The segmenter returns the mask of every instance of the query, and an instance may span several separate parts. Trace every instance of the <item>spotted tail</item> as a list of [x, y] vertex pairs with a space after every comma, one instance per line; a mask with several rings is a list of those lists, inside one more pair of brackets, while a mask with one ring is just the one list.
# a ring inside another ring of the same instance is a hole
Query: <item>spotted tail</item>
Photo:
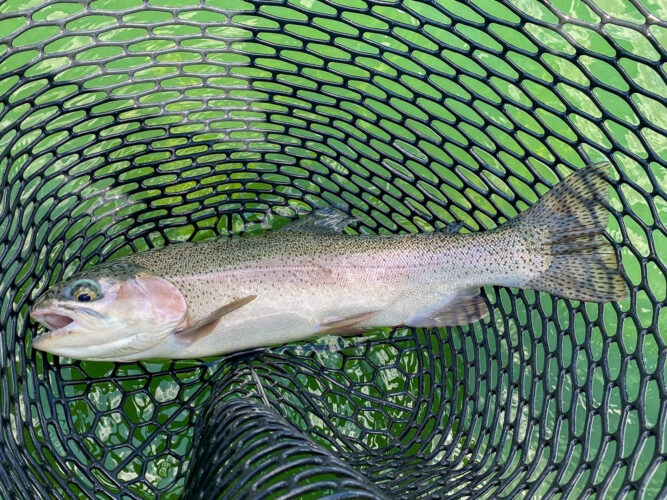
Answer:
[[570, 175], [545, 195], [532, 207], [511, 222], [525, 237], [531, 249], [544, 255], [547, 266], [545, 271], [529, 280], [524, 287], [536, 289], [569, 299], [596, 302], [620, 301], [627, 296], [628, 290], [615, 249], [603, 233], [608, 223], [609, 213], [606, 207], [609, 190], [608, 177], [610, 162], [604, 162], [591, 165]]

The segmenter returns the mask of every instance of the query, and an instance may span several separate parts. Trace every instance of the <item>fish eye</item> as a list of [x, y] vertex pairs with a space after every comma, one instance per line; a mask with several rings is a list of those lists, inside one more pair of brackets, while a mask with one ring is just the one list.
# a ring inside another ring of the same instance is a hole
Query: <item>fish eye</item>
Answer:
[[103, 297], [101, 291], [99, 284], [94, 281], [86, 279], [79, 280], [72, 284], [69, 290], [68, 295], [73, 299], [80, 302], [88, 302], [97, 300]]

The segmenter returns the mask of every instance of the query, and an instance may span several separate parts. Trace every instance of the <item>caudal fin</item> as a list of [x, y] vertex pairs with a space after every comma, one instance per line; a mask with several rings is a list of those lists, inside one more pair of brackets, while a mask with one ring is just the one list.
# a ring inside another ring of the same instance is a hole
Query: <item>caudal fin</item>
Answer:
[[532, 288], [570, 299], [594, 302], [605, 302], [623, 300], [628, 294], [628, 290], [615, 249], [603, 234], [608, 222], [609, 213], [604, 205], [608, 198], [609, 189], [608, 178], [610, 163], [604, 162], [591, 165], [572, 174], [558, 184], [527, 211], [512, 221], [529, 239], [532, 249], [544, 255], [550, 263], [545, 271], [525, 284], [525, 288]]

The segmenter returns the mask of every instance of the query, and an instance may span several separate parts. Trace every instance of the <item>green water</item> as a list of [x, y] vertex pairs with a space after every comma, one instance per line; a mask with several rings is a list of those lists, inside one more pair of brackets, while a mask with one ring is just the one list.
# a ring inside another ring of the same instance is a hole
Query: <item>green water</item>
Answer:
[[[0, 122], [0, 152], [5, 150], [17, 131], [3, 132], [19, 121], [23, 130], [44, 122], [43, 131], [25, 132], [12, 146], [7, 183], [23, 187], [10, 189], [2, 203], [24, 202], [23, 216], [34, 214], [31, 242], [53, 244], [49, 254], [30, 253], [18, 243], [7, 249], [1, 268], [18, 284], [34, 265], [66, 274], [99, 261], [99, 251], [108, 258], [172, 243], [263, 230], [269, 208], [279, 205], [268, 225], [280, 225], [296, 214], [333, 203], [346, 206], [363, 221], [360, 232], [429, 231], [460, 220], [466, 232], [492, 228], [536, 201], [559, 178], [548, 163], [561, 159], [578, 167], [606, 158], [611, 136], [619, 148], [612, 159], [633, 181], [620, 189], [632, 213], [610, 219], [609, 234], [621, 247], [624, 270], [632, 283], [648, 282], [634, 297], [638, 323], [625, 316], [632, 301], [581, 308], [537, 294], [487, 290], [495, 312], [486, 322], [493, 352], [474, 353], [483, 341], [480, 325], [453, 331], [440, 360], [425, 359], [423, 348], [441, 349], [435, 333], [398, 331], [388, 344], [389, 330], [372, 334], [369, 343], [346, 341], [344, 349], [318, 349], [295, 385], [291, 379], [277, 381], [292, 390], [325, 395], [326, 404], [301, 414], [288, 405], [301, 403], [287, 390], [272, 402], [301, 427], [312, 429], [326, 447], [333, 433], [321, 414], [332, 412], [337, 431], [372, 449], [386, 449], [395, 441], [411, 442], [404, 423], [412, 414], [428, 418], [416, 399], [422, 390], [432, 393], [431, 408], [454, 400], [438, 426], [453, 430], [442, 442], [457, 438], [456, 453], [467, 457], [472, 444], [455, 433], [471, 424], [460, 413], [466, 398], [487, 399], [489, 386], [481, 394], [465, 393], [455, 379], [520, 372], [521, 357], [536, 358], [537, 373], [524, 373], [527, 380], [544, 375], [536, 389], [538, 395], [554, 394], [573, 415], [575, 433], [602, 433], [599, 417], [588, 428], [582, 416], [589, 409], [580, 389], [591, 390], [593, 409], [608, 401], [610, 433], [625, 424], [625, 451], [639, 440], [640, 418], [635, 410], [621, 417], [621, 398], [618, 385], [605, 395], [609, 381], [597, 364], [606, 356], [612, 377], [632, 401], [645, 397], [644, 426], [659, 426], [660, 393], [655, 377], [641, 388], [639, 364], [656, 377], [667, 372], [658, 362], [659, 347], [667, 340], [667, 313], [654, 311], [665, 298], [664, 256], [651, 253], [667, 246], [664, 233], [644, 229], [667, 217], [667, 203], [654, 193], [653, 182], [667, 186], [665, 167], [645, 159], [667, 157], [666, 138], [651, 128], [638, 129], [641, 115], [655, 127], [665, 128], [664, 82], [649, 65], [620, 55], [614, 44], [650, 62], [661, 57], [641, 32], [610, 22], [604, 26], [609, 39], [581, 24], [566, 24], [564, 34], [539, 24], [474, 26], [485, 18], [462, 2], [439, 2], [452, 16], [427, 3], [406, 0], [400, 7], [376, 4], [365, 14], [362, 0], [293, 0], [283, 6], [234, 3], [236, 13], [206, 12], [185, 1], [149, 1], [155, 10], [130, 11], [118, 17], [133, 26], [124, 28], [102, 12], [83, 12], [80, 5], [56, 2], [34, 11], [33, 21], [64, 21], [67, 35], [54, 26], [25, 27], [25, 15], [0, 19], [0, 29], [10, 37], [17, 52], [0, 63], [0, 74], [28, 64], [25, 75], [36, 79], [11, 90], [9, 104], [31, 97], [35, 103], [14, 105]], [[45, 385], [35, 395], [46, 409], [52, 400], [60, 427], [84, 437], [55, 447], [60, 457], [46, 460], [59, 476], [87, 477], [70, 455], [82, 464], [97, 463], [88, 473], [114, 496], [116, 480], [130, 483], [135, 495], [149, 499], [152, 487], [165, 490], [164, 498], [175, 498], [181, 490], [197, 407], [211, 395], [207, 381], [224, 373], [223, 365], [161, 362], [121, 365], [63, 360], [57, 373], [41, 365], [56, 361], [38, 353], [38, 367], [17, 366], [15, 370], [35, 370]], [[26, 440], [27, 452], [37, 454], [37, 443], [59, 439], [26, 404], [16, 418], [36, 421], [35, 441]], [[600, 17], [579, 1], [551, 1], [552, 5], [574, 19], [597, 23]], [[642, 23], [643, 16], [628, 2], [616, 0], [603, 6], [616, 19]], [[512, 2], [521, 12], [554, 23], [558, 18], [541, 3], [525, 0]], [[520, 18], [501, 2], [477, 0], [474, 5], [513, 24]], [[664, 444], [647, 441], [635, 463], [635, 479], [647, 471], [651, 447], [664, 450]], [[572, 437], [562, 428], [545, 430], [559, 457]], [[463, 346], [486, 364], [479, 373], [464, 371]], [[95, 1], [92, 9], [129, 10], [142, 3]], [[421, 388], [413, 375], [421, 368], [432, 368], [439, 378]], [[647, 482], [647, 499], [658, 492], [663, 466]], [[503, 396], [509, 413], [523, 395], [510, 390]], [[28, 7], [27, 2], [4, 2], [0, 12], [9, 13]], [[658, 17], [667, 17], [661, 3], [646, 1], [643, 5]], [[533, 410], [555, 422], [555, 404]], [[644, 91], [626, 99], [629, 77]], [[13, 88], [19, 77], [0, 79], [1, 91]], [[652, 35], [665, 42], [665, 29], [653, 26]], [[622, 198], [613, 193], [612, 208], [623, 210]], [[570, 57], [577, 48], [587, 49], [574, 65]], [[162, 6], [179, 6], [176, 16], [157, 9]], [[276, 375], [255, 367], [268, 384]], [[5, 298], [0, 318], [15, 306]], [[536, 42], [551, 50], [538, 58]], [[0, 232], [20, 230], [0, 221]], [[525, 416], [515, 433], [526, 436]], [[640, 352], [622, 369], [622, 357]], [[556, 360], [569, 371], [559, 379]], [[526, 132], [549, 133], [543, 142]], [[441, 442], [434, 439], [425, 452], [437, 450]], [[210, 7], [225, 8], [224, 1], [208, 1]], [[584, 321], [600, 319], [588, 333]], [[43, 57], [33, 46], [45, 40]], [[56, 86], [39, 75], [55, 75]], [[612, 481], [609, 491], [619, 491], [621, 483]], [[528, 165], [513, 156], [529, 154]], [[590, 143], [572, 144], [582, 134]], [[553, 88], [553, 73], [564, 79]], [[314, 16], [306, 26], [304, 8]], [[576, 446], [570, 464], [583, 452]], [[581, 353], [590, 344], [591, 360]], [[98, 29], [101, 46], [90, 33]], [[560, 177], [570, 171], [558, 164]], [[618, 332], [622, 343], [608, 340]], [[37, 173], [49, 179], [38, 185]], [[319, 369], [329, 376], [325, 387]], [[568, 110], [569, 122], [557, 113]], [[326, 16], [342, 10], [337, 20]], [[72, 133], [57, 130], [69, 124]], [[579, 479], [574, 492], [586, 486]]]

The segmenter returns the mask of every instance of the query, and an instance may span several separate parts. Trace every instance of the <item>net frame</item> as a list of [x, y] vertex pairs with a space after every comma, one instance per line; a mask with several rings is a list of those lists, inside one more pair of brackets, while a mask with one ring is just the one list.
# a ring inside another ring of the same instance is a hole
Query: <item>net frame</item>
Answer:
[[[664, 97], [665, 23], [658, 3], [633, 0], [603, 7], [593, 1], [504, 4], [493, 2], [242, 2], [231, 11], [227, 2], [5, 2], [0, 8], [0, 25], [6, 32], [0, 63], [0, 190], [0, 292], [1, 296], [0, 488], [9, 495], [129, 497], [197, 495], [203, 479], [227, 474], [230, 464], [210, 462], [211, 445], [240, 446], [244, 434], [211, 434], [209, 429], [247, 429], [254, 416], [266, 425], [263, 437], [278, 446], [282, 437], [313, 459], [262, 491], [275, 460], [250, 470], [242, 492], [228, 493], [235, 477], [211, 484], [210, 495], [287, 497], [299, 487], [332, 496], [349, 487], [360, 494], [400, 497], [629, 496], [652, 499], [667, 494], [665, 347], [665, 212]], [[380, 331], [365, 341], [324, 341], [208, 361], [122, 365], [71, 362], [34, 352], [29, 345], [36, 328], [27, 319], [27, 306], [49, 283], [103, 259], [172, 242], [256, 231], [330, 202], [348, 207], [362, 222], [358, 232], [421, 231], [460, 221], [467, 231], [491, 228], [526, 208], [567, 172], [603, 157], [612, 158], [617, 171], [610, 234], [621, 252], [633, 293], [628, 302], [594, 307], [515, 290], [486, 288], [490, 319], [461, 329]]]

